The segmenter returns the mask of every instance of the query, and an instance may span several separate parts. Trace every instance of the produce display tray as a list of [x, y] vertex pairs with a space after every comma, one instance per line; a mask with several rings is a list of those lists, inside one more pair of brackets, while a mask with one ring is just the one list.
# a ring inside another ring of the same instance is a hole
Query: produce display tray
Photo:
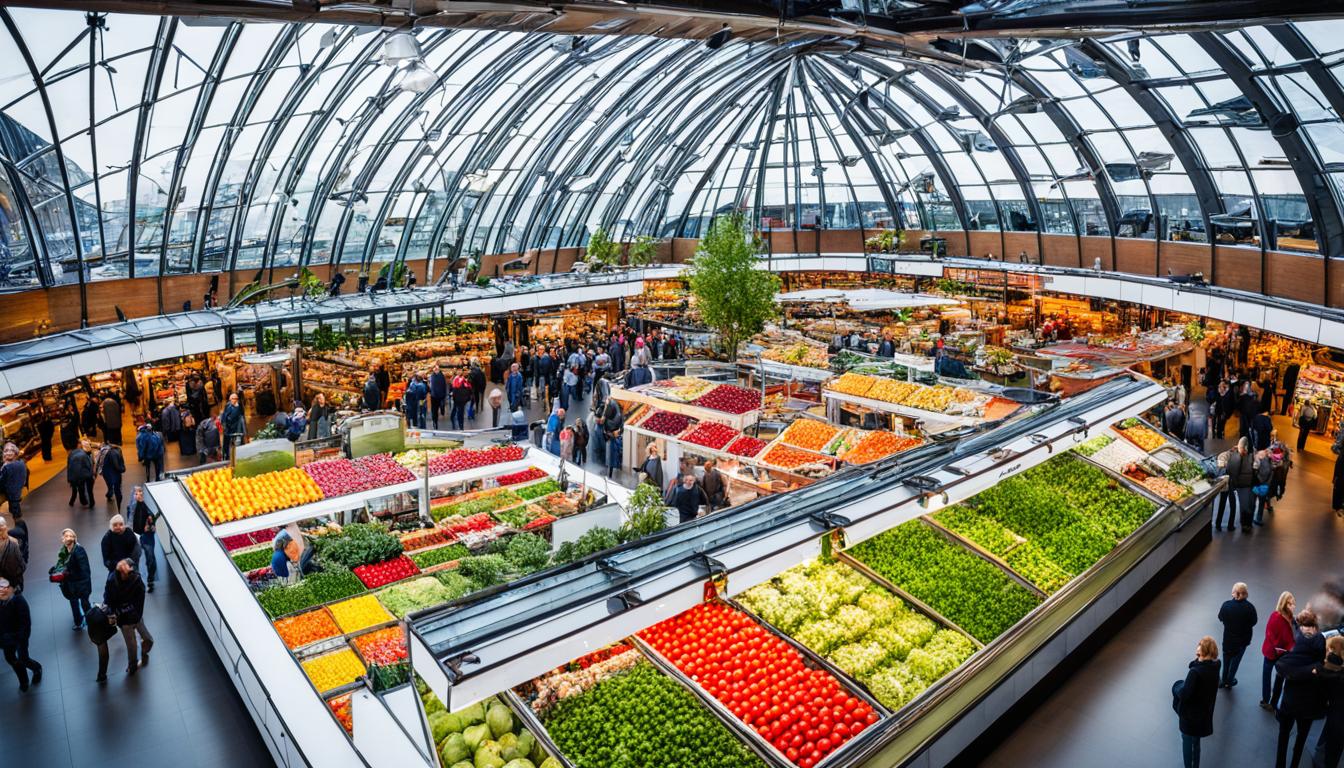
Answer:
[[835, 553], [837, 559], [865, 576], [878, 585], [890, 591], [937, 623], [962, 635], [971, 641], [977, 649], [983, 649], [985, 645], [968, 632], [922, 601], [875, 572], [865, 564], [843, 551]]
[[949, 540], [967, 549], [984, 560], [994, 565], [1016, 582], [1043, 600], [1048, 596], [1046, 592], [1022, 576], [1009, 565], [997, 556], [986, 550], [976, 543], [944, 527], [929, 515], [918, 518], [924, 523], [929, 526]]
[[895, 404], [879, 400], [836, 392], [826, 389], [822, 391], [824, 398], [837, 402], [853, 404], [872, 410], [904, 416], [928, 422], [961, 426], [981, 425], [985, 420], [979, 417], [949, 415]]

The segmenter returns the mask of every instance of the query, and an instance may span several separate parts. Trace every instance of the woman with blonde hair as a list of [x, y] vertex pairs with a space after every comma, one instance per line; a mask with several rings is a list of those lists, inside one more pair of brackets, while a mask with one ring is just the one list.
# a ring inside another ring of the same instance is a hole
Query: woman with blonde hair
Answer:
[[[1284, 685], [1282, 676], [1274, 676], [1275, 663], [1285, 654], [1293, 649], [1296, 624], [1294, 616], [1295, 600], [1291, 592], [1283, 591], [1279, 597], [1274, 611], [1267, 621], [1262, 651], [1264, 657], [1262, 677], [1262, 697], [1260, 703], [1261, 708], [1271, 711], [1277, 710], [1278, 702]], [[1272, 692], [1271, 697], [1271, 677], [1274, 677]]]
[[76, 533], [69, 527], [62, 531], [62, 545], [58, 552], [56, 563], [49, 571], [50, 579], [59, 583], [61, 593], [70, 603], [74, 631], [82, 629], [85, 622], [85, 616], [90, 609], [89, 598], [92, 590], [91, 571], [86, 551], [78, 542]]
[[1179, 717], [1179, 729], [1182, 735], [1182, 749], [1185, 768], [1198, 768], [1200, 760], [1200, 740], [1213, 733], [1213, 713], [1217, 694], [1219, 675], [1218, 646], [1212, 636], [1204, 636], [1197, 642], [1195, 659], [1189, 663], [1187, 677], [1173, 686], [1173, 705]]

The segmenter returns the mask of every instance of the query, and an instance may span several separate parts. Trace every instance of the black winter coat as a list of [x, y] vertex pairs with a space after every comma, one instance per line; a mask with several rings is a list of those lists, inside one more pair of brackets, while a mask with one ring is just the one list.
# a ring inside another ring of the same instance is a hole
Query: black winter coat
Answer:
[[67, 459], [66, 480], [73, 485], [93, 480], [94, 475], [93, 461], [89, 454], [81, 448], [77, 448], [68, 454]]
[[104, 534], [101, 544], [101, 549], [104, 565], [110, 571], [115, 570], [115, 565], [122, 560], [129, 558], [134, 559], [135, 551], [138, 539], [135, 533], [128, 527], [119, 535], [110, 530]]
[[1225, 653], [1249, 646], [1252, 640], [1253, 629], [1258, 622], [1258, 618], [1255, 607], [1247, 600], [1232, 599], [1224, 602], [1217, 617], [1224, 627], [1222, 645]]
[[109, 575], [105, 585], [103, 601], [116, 615], [119, 626], [137, 625], [142, 620], [145, 596], [145, 585], [137, 571], [130, 572], [125, 580], [120, 579], [118, 572], [114, 571]]
[[91, 570], [86, 551], [82, 546], [76, 543], [67, 558], [64, 578], [60, 585], [61, 592], [66, 599], [86, 598], [90, 596], [92, 588], [91, 579]]
[[85, 615], [87, 629], [90, 640], [96, 645], [103, 645], [118, 632], [115, 624], [109, 624], [107, 619], [110, 614], [115, 615], [111, 610], [105, 611], [100, 604], [94, 604]]
[[1319, 633], [1310, 637], [1299, 636], [1293, 649], [1278, 660], [1276, 669], [1285, 681], [1278, 713], [1279, 719], [1322, 719], [1326, 714], [1326, 689], [1318, 674], [1325, 657], [1325, 637]]
[[1344, 659], [1332, 655], [1327, 657], [1327, 663], [1319, 673], [1326, 700], [1324, 734], [1326, 738], [1344, 741]]
[[63, 447], [68, 451], [73, 450], [79, 443], [80, 431], [80, 427], [78, 419], [74, 414], [70, 414], [62, 423], [60, 429], [61, 442]]
[[1189, 671], [1182, 685], [1176, 693], [1180, 732], [1187, 735], [1198, 737], [1210, 736], [1213, 731], [1213, 715], [1218, 685], [1220, 664], [1217, 660], [1190, 661]]
[[31, 616], [28, 604], [22, 594], [15, 594], [10, 600], [0, 603], [0, 648], [14, 648], [27, 641], [31, 633]]

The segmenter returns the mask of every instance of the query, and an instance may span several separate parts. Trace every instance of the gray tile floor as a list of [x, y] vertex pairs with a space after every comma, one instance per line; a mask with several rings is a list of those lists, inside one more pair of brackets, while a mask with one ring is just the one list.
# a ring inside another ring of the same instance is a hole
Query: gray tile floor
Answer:
[[[55, 555], [61, 529], [72, 526], [93, 555], [112, 511], [102, 502], [102, 483], [97, 484], [99, 506], [90, 511], [65, 506], [67, 487], [59, 477], [33, 491], [24, 507], [33, 542], [29, 581], [34, 624], [31, 653], [45, 666], [44, 683], [21, 696], [9, 670], [0, 666], [0, 742], [15, 765], [46, 768], [118, 765], [151, 766], [267, 766], [272, 761], [169, 571], [161, 562], [159, 586], [149, 598], [146, 615], [157, 640], [152, 664], [134, 677], [124, 675], [124, 649], [114, 642], [109, 684], [95, 685], [96, 655], [84, 632], [72, 632], [67, 603], [42, 576]], [[1280, 590], [1289, 588], [1304, 604], [1329, 575], [1344, 524], [1328, 512], [1331, 465], [1326, 444], [1315, 437], [1289, 480], [1288, 490], [1268, 526], [1250, 536], [1224, 532], [1089, 661], [981, 761], [987, 768], [1180, 765], [1180, 744], [1169, 696], [1170, 682], [1182, 676], [1194, 642], [1205, 633], [1220, 636], [1215, 612], [1234, 581], [1246, 580], [1263, 618]], [[1220, 693], [1213, 736], [1203, 743], [1205, 766], [1267, 765], [1272, 762], [1276, 728], [1271, 715], [1257, 708], [1260, 664], [1257, 645], [1248, 651], [1236, 690]], [[127, 476], [127, 491], [142, 475], [134, 465]], [[100, 564], [94, 563], [95, 580], [104, 575]], [[170, 466], [180, 461], [171, 447]]]
[[[1344, 523], [1329, 511], [1333, 459], [1326, 442], [1314, 436], [1290, 475], [1284, 497], [1264, 526], [1248, 536], [1238, 532], [1214, 533], [1213, 542], [1123, 628], [979, 763], [986, 768], [1102, 766], [1121, 768], [1181, 765], [1181, 744], [1170, 696], [1171, 682], [1184, 676], [1196, 642], [1206, 633], [1222, 640], [1216, 613], [1235, 582], [1246, 581], [1260, 617], [1252, 647], [1248, 649], [1238, 672], [1239, 686], [1218, 692], [1213, 735], [1202, 742], [1202, 766], [1272, 766], [1278, 729], [1272, 713], [1259, 709], [1262, 657], [1259, 652], [1265, 621], [1282, 589], [1294, 592], [1300, 608], [1310, 602], [1326, 579], [1338, 576], [1337, 562]], [[1275, 417], [1276, 425], [1292, 446], [1296, 433], [1285, 418]], [[1313, 745], [1321, 727], [1317, 722], [1308, 744]], [[1235, 419], [1229, 426], [1229, 437], [1236, 431]]]

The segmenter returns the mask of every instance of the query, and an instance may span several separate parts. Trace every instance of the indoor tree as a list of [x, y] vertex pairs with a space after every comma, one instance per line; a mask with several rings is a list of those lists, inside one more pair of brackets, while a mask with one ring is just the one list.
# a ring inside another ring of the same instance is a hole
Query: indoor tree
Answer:
[[641, 267], [646, 266], [654, 262], [657, 254], [658, 239], [650, 235], [645, 234], [637, 237], [628, 247], [628, 262], [630, 267]]
[[745, 216], [740, 212], [716, 218], [699, 244], [688, 273], [690, 287], [705, 323], [717, 331], [730, 358], [735, 360], [739, 344], [762, 330], [766, 321], [774, 317], [777, 311], [775, 299], [781, 283], [776, 275], [758, 268], [758, 257], [762, 250], [762, 242], [748, 227]]

